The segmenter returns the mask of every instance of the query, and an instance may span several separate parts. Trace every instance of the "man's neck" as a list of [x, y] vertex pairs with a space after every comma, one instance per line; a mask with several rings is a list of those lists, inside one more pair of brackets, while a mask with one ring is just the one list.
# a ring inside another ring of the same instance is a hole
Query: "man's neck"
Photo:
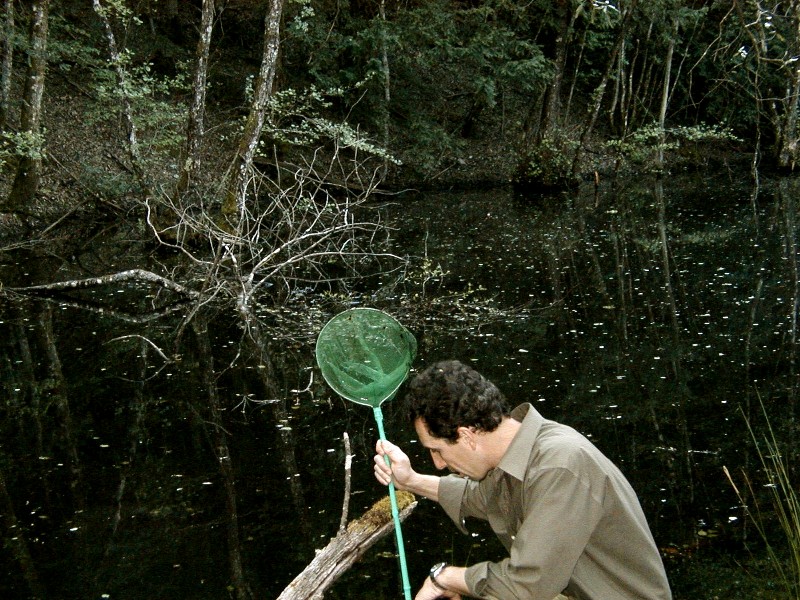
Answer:
[[506, 417], [495, 430], [486, 434], [484, 439], [485, 449], [488, 459], [494, 468], [498, 465], [508, 449], [513, 439], [516, 435], [521, 425], [520, 422], [510, 417]]

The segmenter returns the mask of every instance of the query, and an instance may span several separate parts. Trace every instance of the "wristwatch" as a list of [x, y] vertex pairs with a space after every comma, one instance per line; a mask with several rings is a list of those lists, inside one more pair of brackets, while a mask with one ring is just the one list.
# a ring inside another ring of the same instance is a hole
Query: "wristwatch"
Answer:
[[443, 591], [449, 591], [448, 589], [437, 581], [437, 575], [438, 577], [447, 566], [448, 566], [446, 562], [440, 562], [435, 565], [431, 568], [429, 576], [433, 584], [439, 589]]

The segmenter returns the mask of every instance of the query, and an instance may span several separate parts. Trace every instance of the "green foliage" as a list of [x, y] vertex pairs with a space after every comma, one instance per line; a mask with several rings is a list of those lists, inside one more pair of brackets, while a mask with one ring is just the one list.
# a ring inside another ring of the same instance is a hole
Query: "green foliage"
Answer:
[[336, 121], [322, 116], [331, 105], [331, 99], [339, 97], [345, 92], [340, 88], [324, 91], [312, 86], [304, 90], [288, 89], [276, 93], [271, 96], [261, 145], [262, 151], [267, 147], [267, 141], [294, 146], [312, 147], [332, 143], [338, 148], [345, 148], [355, 152], [364, 153], [399, 164], [399, 160], [389, 154], [387, 150], [374, 143], [357, 129], [344, 121]]
[[[298, 0], [287, 6], [287, 32], [292, 43], [286, 46], [287, 64], [303, 64], [302, 77], [320, 89], [342, 88], [346, 91], [327, 109], [349, 115], [347, 121], [376, 132], [381, 129], [388, 110], [393, 144], [403, 149], [402, 156], [414, 156], [413, 164], [404, 160], [425, 178], [445, 169], [457, 156], [461, 132], [474, 132], [481, 123], [489, 123], [511, 104], [522, 106], [529, 104], [531, 97], [542, 90], [551, 73], [549, 64], [540, 47], [531, 38], [525, 11], [502, 2], [473, 7], [441, 0], [399, 8], [390, 6], [386, 22], [380, 18], [374, 5], [368, 8], [306, 0]], [[381, 58], [385, 49], [388, 56], [391, 97], [390, 106], [385, 106], [385, 73]]]
[[540, 188], [564, 189], [572, 187], [577, 183], [572, 173], [572, 165], [578, 142], [563, 136], [562, 138], [545, 138], [531, 148], [525, 157], [521, 160], [515, 176], [515, 183], [520, 186], [530, 186]]
[[181, 93], [189, 89], [188, 79], [185, 65], [178, 65], [177, 74], [173, 76], [154, 74], [151, 64], [133, 65], [133, 54], [127, 51], [121, 54], [121, 65], [126, 75], [124, 83], [120, 84], [116, 71], [109, 68], [95, 68], [93, 85], [98, 101], [89, 117], [98, 122], [108, 121], [116, 119], [116, 109], [125, 99], [130, 101], [134, 120], [142, 135], [142, 144], [154, 151], [163, 150], [174, 150], [183, 140], [181, 125], [185, 120], [186, 108], [179, 98]]
[[0, 170], [4, 169], [11, 161], [21, 158], [26, 158], [36, 160], [44, 158], [45, 131], [37, 134], [29, 131], [16, 132], [8, 131], [4, 131], [0, 133]]
[[446, 158], [459, 155], [463, 146], [463, 141], [438, 123], [432, 123], [423, 116], [415, 116], [412, 121], [408, 123], [405, 129], [406, 140], [403, 149], [404, 164], [424, 178], [435, 176], [438, 170], [444, 168], [442, 164], [447, 162]]
[[[621, 159], [639, 167], [654, 168], [656, 155], [659, 150], [665, 153], [696, 149], [700, 144], [715, 143], [725, 143], [742, 142], [729, 128], [716, 125], [701, 124], [693, 126], [680, 126], [662, 129], [656, 123], [639, 128], [625, 138], [607, 141], [605, 145], [606, 149]], [[690, 150], [688, 158], [693, 158], [693, 154]]]

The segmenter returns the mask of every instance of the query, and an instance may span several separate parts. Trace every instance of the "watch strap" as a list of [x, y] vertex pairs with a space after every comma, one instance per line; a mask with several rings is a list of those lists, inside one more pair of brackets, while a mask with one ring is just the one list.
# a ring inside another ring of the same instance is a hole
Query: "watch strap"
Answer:
[[437, 582], [436, 576], [442, 572], [448, 565], [445, 563], [441, 563], [435, 566], [431, 571], [429, 575], [430, 578], [435, 587], [442, 591], [450, 591], [438, 581]]

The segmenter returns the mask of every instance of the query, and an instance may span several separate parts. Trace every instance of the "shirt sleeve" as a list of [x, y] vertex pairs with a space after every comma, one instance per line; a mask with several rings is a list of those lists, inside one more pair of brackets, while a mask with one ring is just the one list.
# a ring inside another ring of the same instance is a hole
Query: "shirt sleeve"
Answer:
[[543, 600], [551, 600], [566, 588], [576, 564], [602, 515], [602, 489], [594, 493], [589, 484], [567, 469], [559, 467], [542, 470], [525, 488], [523, 518], [513, 537], [509, 557], [498, 562], [477, 563], [466, 570], [466, 583], [473, 594], [480, 598]]
[[438, 501], [440, 505], [462, 533], [468, 533], [464, 521], [464, 516], [461, 511], [463, 498], [468, 484], [468, 480], [460, 477], [449, 475], [440, 478], [438, 493]]

